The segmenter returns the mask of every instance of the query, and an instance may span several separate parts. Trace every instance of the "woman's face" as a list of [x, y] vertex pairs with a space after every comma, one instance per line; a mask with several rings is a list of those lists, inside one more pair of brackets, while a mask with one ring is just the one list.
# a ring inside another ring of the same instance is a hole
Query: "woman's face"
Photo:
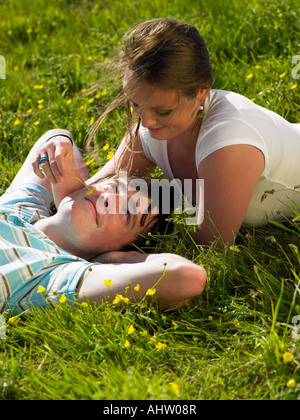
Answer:
[[[131, 97], [129, 97], [134, 111], [141, 117], [141, 122], [142, 126], [148, 129], [152, 137], [158, 140], [165, 140], [174, 139], [193, 129], [199, 122], [197, 114], [200, 106], [204, 101], [209, 91], [206, 89], [201, 89], [197, 97], [192, 99], [181, 96], [179, 96], [177, 91], [173, 90], [166, 90], [159, 88], [145, 82], [142, 82]], [[124, 87], [126, 93], [126, 80], [125, 78]]]

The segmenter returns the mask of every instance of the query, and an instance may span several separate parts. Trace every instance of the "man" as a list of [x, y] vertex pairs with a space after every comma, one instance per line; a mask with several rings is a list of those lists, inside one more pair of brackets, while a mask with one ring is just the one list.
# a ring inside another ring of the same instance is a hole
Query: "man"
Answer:
[[[80, 303], [86, 299], [99, 304], [106, 299], [113, 301], [116, 294], [125, 295], [129, 283], [132, 285], [126, 297], [133, 299], [140, 299], [148, 289], [155, 287], [157, 297], [160, 303], [167, 306], [179, 306], [202, 292], [206, 281], [206, 273], [204, 269], [179, 256], [171, 254], [157, 254], [153, 255], [119, 251], [127, 244], [136, 240], [140, 234], [156, 226], [158, 222], [158, 216], [147, 212], [151, 203], [151, 198], [140, 194], [138, 198], [138, 212], [129, 213], [128, 202], [136, 192], [121, 187], [123, 180], [118, 178], [100, 181], [88, 186], [82, 181], [88, 177], [88, 171], [70, 133], [65, 130], [50, 130], [38, 140], [9, 188], [0, 199], [0, 313], [10, 310], [12, 315], [24, 311], [32, 306], [51, 306], [51, 302], [59, 300], [62, 294], [72, 303], [77, 297]], [[54, 200], [57, 208], [56, 214], [51, 214], [51, 207]], [[108, 211], [112, 202], [119, 211]], [[139, 291], [133, 290], [139, 283]]]

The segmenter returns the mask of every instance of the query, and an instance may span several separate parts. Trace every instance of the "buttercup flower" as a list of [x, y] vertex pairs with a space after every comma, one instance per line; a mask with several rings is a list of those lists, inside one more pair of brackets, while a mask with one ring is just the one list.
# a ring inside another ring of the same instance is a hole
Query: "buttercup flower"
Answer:
[[153, 289], [148, 289], [146, 293], [146, 296], [152, 296], [156, 293], [156, 289], [152, 288]]
[[180, 390], [178, 384], [174, 383], [172, 383], [171, 386], [172, 392], [177, 396], [181, 395], [180, 394]]
[[288, 381], [287, 386], [289, 388], [294, 388], [296, 387], [296, 383], [295, 379], [292, 379]]
[[14, 317], [9, 318], [8, 322], [12, 325], [17, 325], [19, 321], [17, 317], [16, 316], [12, 316]]
[[134, 329], [133, 324], [132, 326], [131, 324], [127, 330], [127, 335], [130, 335], [134, 333], [135, 331], [135, 327]]
[[285, 352], [283, 356], [283, 359], [285, 363], [288, 363], [292, 361], [293, 360], [293, 356], [292, 353], [288, 352]]
[[113, 302], [113, 304], [117, 304], [122, 301], [125, 303], [128, 303], [129, 301], [129, 299], [122, 296], [123, 295], [117, 294], [116, 295], [116, 296]]
[[114, 155], [114, 151], [109, 151], [107, 155], [107, 159], [110, 160]]
[[167, 346], [167, 344], [159, 342], [155, 345], [155, 347], [157, 352], [158, 352], [166, 348]]
[[109, 287], [110, 286], [114, 283], [113, 282], [110, 278], [109, 280], [104, 280], [104, 282], [103, 282], [105, 285]]
[[37, 291], [37, 293], [41, 293], [46, 292], [46, 288], [42, 287], [44, 286], [39, 285]]
[[123, 344], [123, 348], [129, 348], [130, 346], [130, 342], [127, 340], [126, 339], [124, 346]]
[[67, 301], [67, 297], [65, 295], [61, 295], [60, 299], [59, 300], [60, 303], [63, 303]]

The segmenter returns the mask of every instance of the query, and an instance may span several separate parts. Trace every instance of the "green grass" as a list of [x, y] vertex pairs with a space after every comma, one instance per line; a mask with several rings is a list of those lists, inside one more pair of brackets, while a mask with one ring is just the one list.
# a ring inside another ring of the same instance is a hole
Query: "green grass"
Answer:
[[[300, 237], [300, 210], [293, 220], [257, 229], [246, 228], [241, 231], [234, 246], [222, 253], [193, 245], [187, 232], [178, 224], [174, 233], [167, 239], [156, 237], [155, 252], [175, 252], [204, 265], [208, 272], [206, 292], [186, 307], [165, 311], [154, 303], [129, 304], [117, 310], [107, 303], [97, 308], [86, 307], [70, 308], [65, 303], [47, 311], [36, 309], [20, 317], [17, 324], [7, 322], [6, 340], [0, 340], [0, 399], [181, 399], [300, 399], [300, 341], [292, 338], [292, 318], [300, 313]], [[85, 0], [66, 0], [46, 1], [12, 0], [1, 4], [0, 31], [0, 54], [6, 58], [6, 79], [0, 81], [0, 194], [8, 187], [34, 142], [47, 130], [57, 127], [69, 129], [83, 150], [92, 117], [96, 118], [113, 97], [116, 87], [108, 82], [92, 95], [84, 96], [81, 90], [90, 88], [99, 77], [103, 76], [123, 34], [130, 26], [141, 20], [165, 16], [180, 19], [197, 26], [207, 42], [214, 68], [215, 88], [236, 91], [275, 111], [292, 122], [300, 122], [299, 85], [292, 77], [292, 57], [300, 54], [299, 1], [268, 1], [174, 0], [100, 1], [96, 7], [94, 2]], [[121, 108], [105, 122], [98, 136], [102, 162], [106, 162], [108, 152], [115, 151], [126, 125], [124, 112]], [[285, 352], [293, 353], [293, 360], [286, 364], [282, 358]], [[286, 387], [292, 377], [296, 382], [296, 388]], [[91, 174], [97, 170], [97, 163], [91, 162]], [[134, 326], [134, 333], [127, 335], [129, 326]], [[107, 143], [110, 149], [103, 151], [102, 146]]]

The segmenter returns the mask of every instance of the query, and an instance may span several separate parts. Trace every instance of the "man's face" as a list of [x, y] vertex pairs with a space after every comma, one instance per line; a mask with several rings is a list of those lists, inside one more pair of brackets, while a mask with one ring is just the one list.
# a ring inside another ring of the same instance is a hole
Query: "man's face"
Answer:
[[[76, 191], [63, 199], [58, 208], [57, 215], [61, 224], [61, 233], [68, 242], [71, 248], [70, 252], [88, 259], [88, 257], [82, 255], [94, 256], [100, 253], [120, 249], [127, 244], [134, 241], [143, 231], [145, 227], [140, 225], [141, 220], [143, 213], [147, 213], [150, 203], [148, 195], [141, 191], [133, 191], [132, 186], [122, 179], [118, 178], [104, 181], [89, 186], [90, 190], [84, 188]], [[150, 213], [146, 220], [146, 225], [154, 218]]]

